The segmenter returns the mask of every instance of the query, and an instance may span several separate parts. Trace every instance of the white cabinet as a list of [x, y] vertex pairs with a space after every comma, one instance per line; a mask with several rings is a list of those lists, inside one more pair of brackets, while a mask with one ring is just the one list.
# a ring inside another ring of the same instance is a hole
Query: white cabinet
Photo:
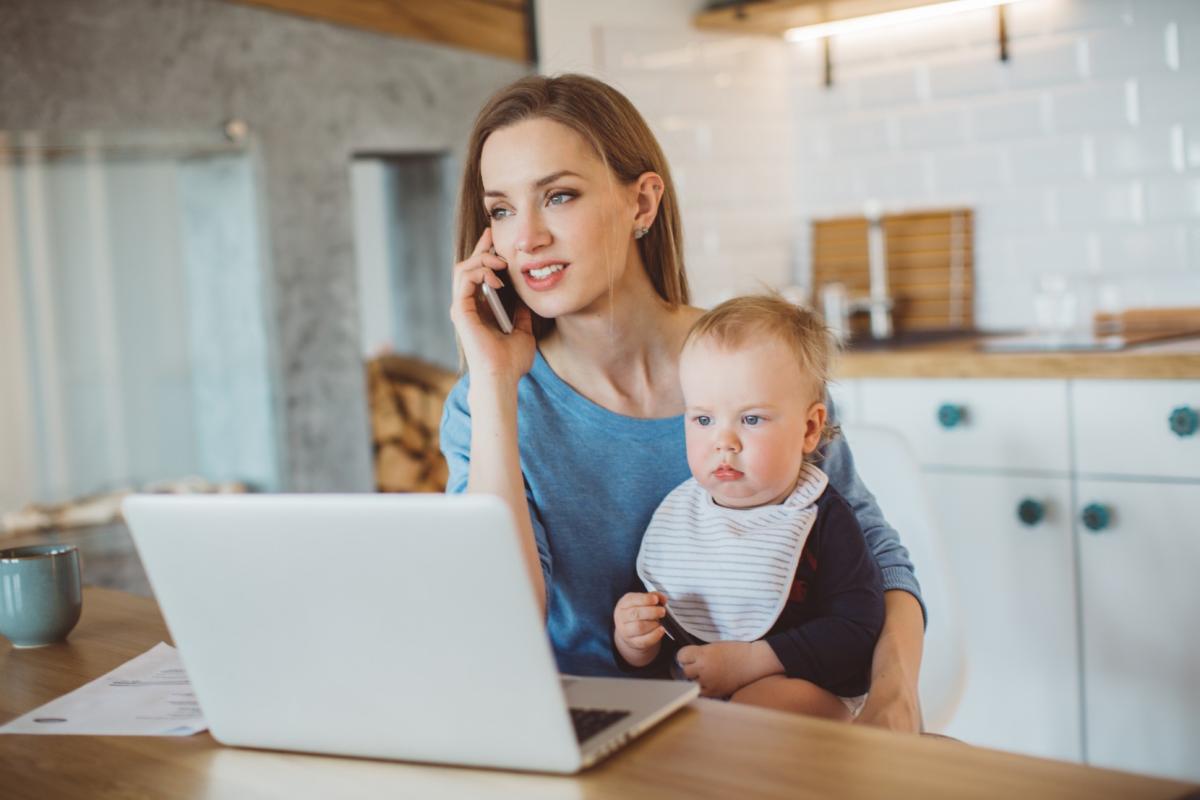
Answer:
[[1152, 478], [1170, 477], [1200, 479], [1200, 381], [1093, 381], [1072, 382], [1076, 458], [1079, 472], [1090, 475], [1122, 475]]
[[1065, 382], [1045, 380], [959, 380], [874, 379], [861, 381], [859, 398], [863, 420], [905, 432], [923, 464], [986, 468], [1067, 472], [1069, 468], [1068, 403]]
[[1080, 509], [1094, 503], [1108, 510], [1107, 526], [1094, 532], [1080, 524], [1079, 543], [1083, 645], [1083, 682], [1086, 700], [1086, 737], [1088, 761], [1097, 765], [1193, 780], [1200, 779], [1200, 588], [1200, 485], [1080, 480], [1077, 491]]
[[1079, 561], [1086, 757], [1092, 764], [1200, 781], [1200, 612], [1200, 381], [1091, 381], [1072, 381]]
[[[862, 423], [891, 427], [909, 439], [920, 460], [941, 524], [967, 637], [968, 676], [962, 705], [946, 733], [975, 744], [1147, 773], [1200, 781], [1200, 486], [1200, 381], [1128, 380], [857, 379], [843, 387]], [[1030, 526], [1017, 519], [1023, 500], [1027, 518], [1041, 518]]]
[[[1070, 487], [1066, 479], [926, 473], [926, 483], [939, 512], [942, 537], [949, 549], [948, 560], [956, 569], [959, 613], [965, 621], [968, 679], [957, 714], [944, 733], [974, 744], [1075, 761], [1081, 760], [1078, 655]], [[1017, 516], [1022, 501], [1039, 504], [1044, 517], [1025, 525]]]

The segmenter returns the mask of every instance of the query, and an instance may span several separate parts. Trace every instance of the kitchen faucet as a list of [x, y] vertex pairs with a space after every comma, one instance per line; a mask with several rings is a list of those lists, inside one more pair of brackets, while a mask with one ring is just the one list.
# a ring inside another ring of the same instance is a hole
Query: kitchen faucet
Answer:
[[868, 224], [868, 259], [870, 287], [868, 295], [855, 298], [849, 298], [845, 285], [841, 283], [825, 284], [821, 293], [823, 311], [826, 323], [839, 341], [844, 342], [850, 340], [850, 318], [852, 314], [863, 311], [870, 314], [870, 332], [873, 339], [888, 339], [894, 335], [892, 312], [895, 303], [889, 295], [886, 257], [885, 238], [879, 204], [871, 201], [866, 208], [866, 217]]

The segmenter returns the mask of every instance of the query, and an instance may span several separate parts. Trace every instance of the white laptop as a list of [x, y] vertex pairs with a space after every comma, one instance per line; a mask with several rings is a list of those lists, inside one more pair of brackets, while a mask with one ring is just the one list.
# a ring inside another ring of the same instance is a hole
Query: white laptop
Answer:
[[559, 676], [507, 508], [494, 496], [388, 495], [131, 496], [122, 506], [151, 584], [214, 737], [223, 744], [354, 756], [568, 773], [588, 767], [698, 696], [696, 685], [674, 681]]

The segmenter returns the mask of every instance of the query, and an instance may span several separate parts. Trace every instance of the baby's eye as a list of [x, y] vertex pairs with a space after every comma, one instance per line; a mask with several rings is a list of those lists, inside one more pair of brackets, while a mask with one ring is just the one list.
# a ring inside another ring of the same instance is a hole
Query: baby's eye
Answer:
[[743, 423], [749, 426], [755, 426], [759, 424], [762, 420], [761, 416], [755, 415], [745, 415], [742, 419]]
[[498, 206], [492, 208], [488, 213], [489, 217], [493, 219], [498, 219], [509, 216], [511, 210]]
[[712, 417], [705, 415], [698, 415], [693, 418], [695, 423], [701, 426], [707, 426], [711, 425], [712, 421]]

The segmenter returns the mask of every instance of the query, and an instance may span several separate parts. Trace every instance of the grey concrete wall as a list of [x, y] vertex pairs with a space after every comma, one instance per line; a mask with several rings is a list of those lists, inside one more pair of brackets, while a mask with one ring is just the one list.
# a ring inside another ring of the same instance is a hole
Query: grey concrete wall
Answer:
[[214, 129], [230, 118], [245, 119], [261, 145], [271, 293], [288, 489], [296, 491], [365, 490], [372, 486], [365, 391], [361, 364], [350, 199], [350, 164], [353, 151], [418, 152], [461, 150], [475, 112], [492, 91], [528, 71], [522, 65], [452, 49], [368, 33], [213, 0], [0, 0], [0, 130], [75, 131], [79, 130]]
[[[446, 271], [429, 269], [432, 265], [444, 260], [443, 252], [453, 249], [453, 203], [461, 168], [459, 161], [443, 157], [417, 157], [391, 160], [389, 172], [394, 202], [388, 210], [393, 216], [392, 228], [394, 232], [393, 307], [397, 310], [395, 338], [397, 351], [421, 354], [425, 359], [452, 369], [458, 366], [457, 346], [453, 328], [441, 304], [430, 303], [430, 298], [449, 297], [452, 288], [451, 275]], [[427, 197], [441, 197], [444, 201], [436, 204], [424, 202]]]

